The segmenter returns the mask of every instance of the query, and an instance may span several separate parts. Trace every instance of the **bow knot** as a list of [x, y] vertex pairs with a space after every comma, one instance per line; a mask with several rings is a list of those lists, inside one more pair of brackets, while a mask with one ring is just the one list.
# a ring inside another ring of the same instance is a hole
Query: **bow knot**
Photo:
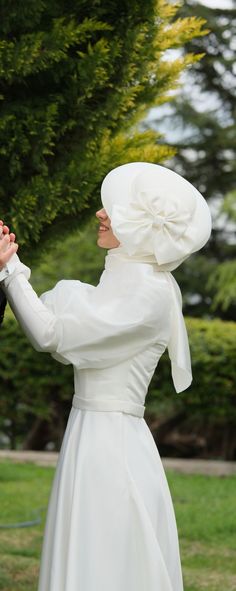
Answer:
[[111, 225], [114, 233], [120, 242], [126, 249], [127, 253], [132, 256], [138, 252], [142, 252], [147, 254], [154, 253], [157, 261], [160, 264], [179, 259], [181, 255], [181, 239], [185, 232], [191, 218], [193, 212], [193, 208], [185, 208], [181, 202], [169, 195], [165, 198], [155, 190], [137, 191], [127, 206], [123, 206], [114, 204], [111, 219]]
[[162, 228], [164, 224], [165, 224], [167, 220], [166, 217], [164, 217], [160, 215], [155, 215], [153, 221], [153, 227], [158, 229]]

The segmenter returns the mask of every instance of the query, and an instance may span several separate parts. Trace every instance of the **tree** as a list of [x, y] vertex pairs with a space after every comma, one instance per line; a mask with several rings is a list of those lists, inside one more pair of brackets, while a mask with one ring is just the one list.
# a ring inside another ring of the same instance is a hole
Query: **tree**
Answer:
[[236, 97], [235, 82], [235, 57], [233, 39], [233, 32], [236, 25], [236, 6], [232, 9], [209, 8], [193, 0], [187, 0], [184, 4], [181, 11], [182, 16], [188, 16], [192, 11], [200, 17], [205, 18], [210, 32], [207, 36], [192, 40], [185, 45], [184, 51], [190, 51], [194, 53], [205, 52], [204, 58], [194, 65], [190, 72], [183, 92], [175, 103], [175, 112], [183, 126], [183, 130], [188, 133], [186, 140], [181, 138], [177, 143], [176, 163], [179, 168], [188, 171], [188, 177], [200, 187], [206, 193], [207, 198], [221, 196], [235, 188], [236, 169], [235, 152], [236, 145], [235, 136], [235, 101]]
[[129, 0], [103, 2], [96, 0], [60, 1], [27, 0], [10, 3], [0, 0], [0, 26], [1, 34], [0, 51], [1, 103], [0, 141], [1, 165], [0, 210], [2, 216], [14, 229], [23, 248], [25, 260], [34, 257], [40, 240], [40, 252], [45, 243], [84, 223], [98, 203], [100, 182], [108, 170], [127, 161], [141, 160], [162, 161], [174, 153], [173, 149], [157, 141], [158, 135], [152, 131], [141, 132], [136, 125], [151, 106], [161, 104], [168, 100], [168, 92], [177, 87], [180, 72], [200, 57], [189, 53], [172, 61], [164, 57], [169, 49], [181, 47], [194, 37], [204, 35], [203, 20], [192, 16], [185, 18], [177, 18], [178, 5], [164, 0]]
[[[205, 18], [210, 32], [207, 36], [195, 38], [185, 45], [184, 51], [196, 53], [205, 52], [203, 59], [195, 63], [184, 79], [182, 90], [171, 104], [170, 112], [165, 118], [165, 129], [175, 129], [175, 139], [169, 142], [177, 151], [171, 162], [171, 166], [196, 186], [211, 203], [214, 214], [214, 228], [210, 242], [203, 252], [187, 261], [176, 273], [176, 278], [180, 282], [185, 294], [184, 300], [186, 313], [192, 315], [217, 315], [227, 319], [235, 318], [236, 309], [234, 292], [234, 275], [235, 267], [233, 263], [234, 251], [233, 236], [235, 232], [235, 223], [233, 223], [232, 210], [227, 211], [228, 193], [235, 189], [236, 175], [236, 160], [235, 156], [236, 144], [235, 109], [236, 104], [233, 33], [236, 23], [236, 8], [228, 9], [209, 8], [193, 0], [187, 0], [182, 6], [181, 17], [187, 17], [194, 12], [200, 18]], [[160, 121], [164, 120], [161, 112], [155, 119], [155, 128], [160, 130]], [[227, 293], [223, 293], [226, 288], [225, 278], [227, 277]]]
[[[216, 265], [214, 270], [211, 273], [207, 284], [208, 288], [213, 289], [215, 294], [213, 300], [213, 309], [221, 308], [224, 312], [233, 309], [236, 305], [236, 260], [234, 256], [228, 260], [224, 260], [220, 265]], [[236, 191], [233, 191], [226, 195], [221, 209], [226, 215], [227, 223], [232, 223], [233, 230], [235, 230], [236, 216]], [[232, 251], [235, 246], [235, 239], [234, 241]]]

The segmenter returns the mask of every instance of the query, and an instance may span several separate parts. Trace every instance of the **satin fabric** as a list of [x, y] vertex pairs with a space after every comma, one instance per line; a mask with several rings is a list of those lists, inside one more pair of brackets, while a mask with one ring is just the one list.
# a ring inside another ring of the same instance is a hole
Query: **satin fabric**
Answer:
[[149, 261], [143, 262], [124, 260], [119, 250], [114, 257], [115, 250], [106, 257], [105, 269], [97, 287], [77, 281], [62, 281], [39, 299], [27, 279], [30, 270], [18, 261], [14, 272], [4, 280], [4, 290], [15, 314], [34, 347], [39, 351], [48, 351], [60, 362], [74, 364], [74, 399], [60, 453], [49, 503], [41, 561], [38, 591], [168, 591], [183, 591], [183, 587], [176, 522], [170, 492], [155, 442], [142, 414], [149, 384], [160, 357], [169, 344], [172, 331], [172, 315], [173, 297], [169, 277]]
[[51, 494], [45, 532], [38, 591], [121, 591], [182, 591], [183, 587], [176, 524], [170, 493], [159, 455], [155, 443], [144, 419], [120, 412], [106, 412], [88, 411], [72, 408], [61, 451]]

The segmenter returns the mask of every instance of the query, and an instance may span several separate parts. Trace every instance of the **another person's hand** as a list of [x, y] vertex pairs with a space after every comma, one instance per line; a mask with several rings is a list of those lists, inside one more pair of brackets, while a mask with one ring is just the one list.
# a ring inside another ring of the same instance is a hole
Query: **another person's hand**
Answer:
[[5, 265], [10, 259], [14, 253], [16, 253], [18, 249], [18, 245], [15, 241], [15, 234], [10, 232], [9, 227], [4, 224], [2, 220], [0, 220], [0, 271], [2, 270]]

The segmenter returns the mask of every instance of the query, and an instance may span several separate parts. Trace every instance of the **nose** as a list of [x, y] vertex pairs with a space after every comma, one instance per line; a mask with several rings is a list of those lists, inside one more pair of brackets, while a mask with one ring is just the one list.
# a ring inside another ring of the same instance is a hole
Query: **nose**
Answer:
[[101, 209], [96, 212], [96, 217], [99, 219], [100, 218], [104, 220], [108, 217], [105, 209], [103, 208]]

